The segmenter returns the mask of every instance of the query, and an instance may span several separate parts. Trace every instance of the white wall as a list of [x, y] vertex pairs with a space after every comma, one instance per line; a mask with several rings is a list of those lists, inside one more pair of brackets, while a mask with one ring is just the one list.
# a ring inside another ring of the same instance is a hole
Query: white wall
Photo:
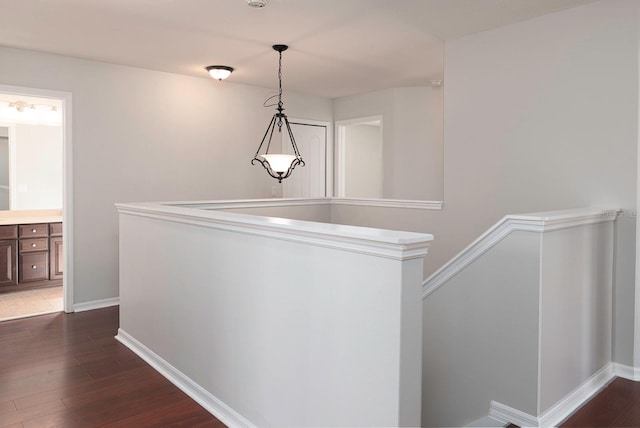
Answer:
[[576, 402], [574, 398], [558, 408], [551, 408], [591, 379], [590, 390], [595, 391], [609, 379], [592, 380], [595, 374], [610, 367], [611, 349], [614, 218], [596, 209], [590, 211], [558, 212], [504, 220], [465, 253], [463, 258], [448, 266], [427, 283], [428, 294], [424, 302], [423, 379], [423, 426], [466, 426], [489, 413], [490, 402], [495, 401], [531, 416], [527, 420], [537, 420], [539, 426], [555, 426], [568, 416]]
[[383, 145], [380, 125], [372, 125], [354, 124], [345, 127], [344, 156], [344, 168], [343, 177], [345, 189], [345, 197], [360, 198], [382, 198], [382, 189], [384, 173], [382, 166], [382, 157]]
[[539, 393], [538, 414], [543, 413], [584, 382], [611, 361], [612, 315], [612, 280], [614, 223], [603, 223], [595, 225], [571, 228], [543, 234], [541, 246], [540, 290], [540, 334]]
[[[208, 78], [196, 78], [15, 49], [0, 48], [0, 84], [13, 85], [73, 92], [73, 190], [75, 303], [118, 297], [117, 218], [113, 203], [127, 201], [221, 199], [269, 197], [273, 180], [260, 168], [249, 164], [274, 111], [262, 107], [263, 101], [273, 90], [234, 84], [230, 80], [218, 82]], [[286, 92], [286, 110], [291, 116], [320, 120], [332, 120], [331, 100]]]
[[15, 144], [11, 145], [15, 148], [13, 168], [15, 172], [15, 204], [12, 209], [17, 210], [62, 209], [63, 203], [63, 135], [61, 126], [37, 125], [17, 124], [15, 128]]
[[[451, 249], [459, 248], [504, 214], [562, 209], [583, 206], [618, 206], [628, 213], [635, 211], [637, 141], [638, 43], [637, 1], [607, 0], [460, 39], [447, 44], [445, 62], [445, 214], [456, 227]], [[618, 221], [615, 302], [615, 360], [627, 364], [631, 364], [634, 272], [635, 220], [625, 213]]]
[[[127, 338], [133, 338], [172, 366], [172, 373], [215, 410], [235, 411], [252, 425], [270, 427], [314, 427], [420, 426], [422, 306], [421, 297], [422, 257], [432, 236], [282, 220], [277, 221], [203, 210], [135, 204], [120, 206], [120, 328], [118, 337], [147, 357], [150, 352]], [[195, 382], [209, 394], [189, 386]]]
[[638, 11], [636, 0], [606, 0], [448, 42], [445, 47], [444, 111], [445, 123], [444, 208], [442, 212], [338, 206], [333, 207], [334, 220], [346, 223], [433, 233], [435, 239], [425, 260], [425, 275], [433, 272], [504, 215], [589, 206], [617, 206], [626, 210], [617, 222], [614, 298], [614, 361], [632, 366], [633, 346], [636, 181], [638, 77]]
[[334, 120], [339, 121], [374, 116], [383, 116], [383, 166], [384, 172], [383, 197], [393, 199], [443, 200], [443, 149], [442, 145], [443, 131], [442, 127], [443, 91], [439, 88], [419, 87], [389, 89], [334, 99]]
[[488, 414], [490, 401], [495, 400], [529, 414], [537, 414], [539, 291], [540, 249], [540, 236], [529, 232], [514, 232], [425, 299], [423, 315], [423, 427], [465, 426]]
[[394, 88], [393, 93], [394, 106], [393, 131], [394, 152], [393, 157], [393, 182], [389, 197], [397, 199], [443, 200], [443, 102], [443, 91], [441, 87], [410, 87], [406, 88]]

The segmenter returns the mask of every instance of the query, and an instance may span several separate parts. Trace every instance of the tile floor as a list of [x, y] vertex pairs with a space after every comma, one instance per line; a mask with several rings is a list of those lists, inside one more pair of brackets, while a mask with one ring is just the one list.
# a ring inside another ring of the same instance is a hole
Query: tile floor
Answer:
[[0, 321], [50, 313], [63, 311], [63, 297], [62, 286], [57, 286], [38, 289], [7, 293], [0, 294]]

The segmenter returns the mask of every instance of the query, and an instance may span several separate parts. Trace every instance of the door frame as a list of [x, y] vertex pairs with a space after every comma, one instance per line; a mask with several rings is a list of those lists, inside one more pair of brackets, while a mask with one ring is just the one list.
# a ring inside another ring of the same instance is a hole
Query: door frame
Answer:
[[7, 85], [0, 84], [0, 93], [62, 100], [63, 161], [63, 249], [64, 265], [63, 288], [63, 308], [66, 313], [73, 312], [74, 301], [73, 260], [73, 170], [72, 121], [72, 93], [63, 91]]
[[0, 127], [8, 128], [8, 157], [9, 165], [8, 163], [9, 186], [9, 210], [12, 210], [15, 206], [16, 198], [15, 194], [17, 190], [16, 186], [15, 171], [14, 164], [15, 166], [15, 145], [16, 133], [15, 124], [7, 122], [0, 121]]

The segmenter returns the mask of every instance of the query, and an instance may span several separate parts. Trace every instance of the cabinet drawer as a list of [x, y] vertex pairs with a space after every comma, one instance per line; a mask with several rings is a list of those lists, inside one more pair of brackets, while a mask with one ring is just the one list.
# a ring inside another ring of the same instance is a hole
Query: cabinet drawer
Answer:
[[48, 250], [48, 238], [32, 238], [30, 239], [23, 239], [19, 240], [19, 252], [46, 251]]
[[63, 230], [63, 228], [62, 223], [50, 223], [50, 236], [62, 236]]
[[30, 224], [28, 225], [19, 225], [18, 230], [18, 234], [19, 238], [34, 237], [48, 237], [48, 224]]
[[17, 237], [17, 225], [2, 225], [4, 226], [0, 226], [0, 240], [11, 239], [16, 239]]
[[20, 283], [32, 281], [47, 280], [49, 275], [48, 268], [48, 252], [40, 252], [38, 253], [24, 253], [19, 255], [19, 270], [18, 275]]

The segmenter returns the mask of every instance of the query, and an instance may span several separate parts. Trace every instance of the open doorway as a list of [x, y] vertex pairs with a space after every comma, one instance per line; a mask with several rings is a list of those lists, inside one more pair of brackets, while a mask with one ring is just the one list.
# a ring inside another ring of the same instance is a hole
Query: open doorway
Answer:
[[336, 193], [338, 197], [377, 199], [383, 198], [383, 151], [382, 116], [369, 117], [337, 122], [336, 185]]
[[54, 312], [73, 312], [71, 282], [67, 275], [70, 270], [70, 210], [66, 209], [70, 203], [70, 94], [45, 90], [4, 86], [0, 85], [0, 320], [12, 319]]

